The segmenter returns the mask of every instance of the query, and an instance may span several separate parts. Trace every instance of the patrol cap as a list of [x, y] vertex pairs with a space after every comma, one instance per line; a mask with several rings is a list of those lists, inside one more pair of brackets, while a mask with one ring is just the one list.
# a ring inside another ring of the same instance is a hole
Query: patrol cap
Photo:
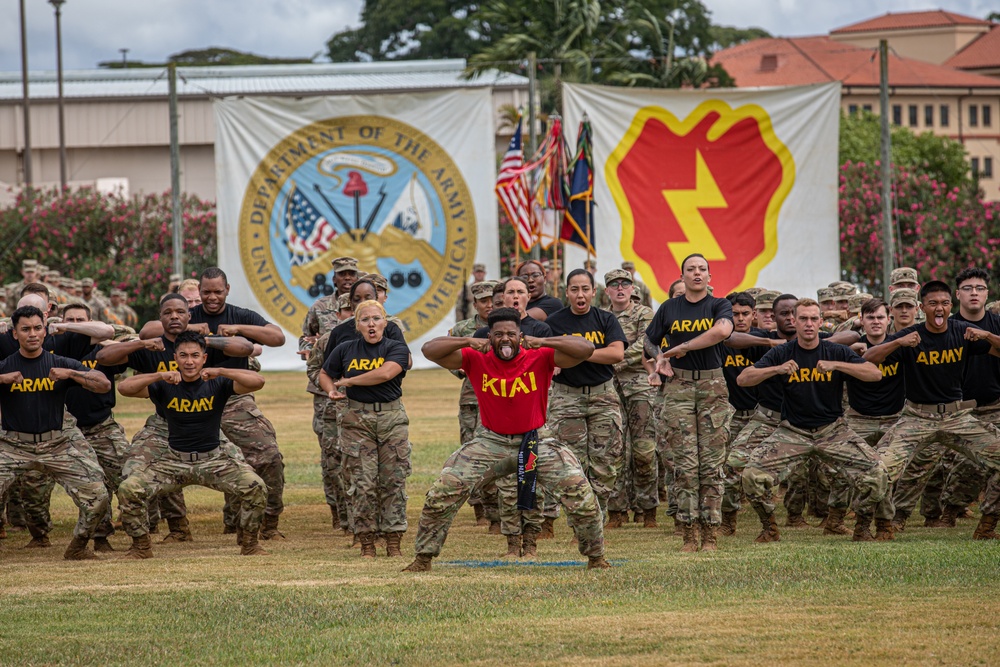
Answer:
[[912, 283], [919, 284], [918, 275], [915, 269], [908, 267], [900, 267], [893, 270], [890, 275], [890, 285], [896, 285], [900, 283]]
[[614, 269], [604, 274], [604, 282], [607, 284], [615, 280], [625, 280], [632, 284], [633, 280], [633, 277], [626, 269]]
[[585, 260], [583, 264], [583, 268], [588, 269], [592, 269], [596, 270], [596, 261], [592, 259], [587, 259], [589, 260]]
[[544, 270], [548, 271], [552, 269], [552, 261], [547, 259], [543, 261], [542, 262], [542, 266]]
[[173, 283], [176, 282], [180, 282], [183, 280], [183, 276], [179, 273], [172, 273], [169, 277], [169, 282]]
[[768, 291], [766, 287], [753, 286], [743, 291], [756, 299], [761, 293]]
[[492, 297], [494, 288], [498, 281], [487, 280], [477, 282], [472, 285], [471, 289], [474, 299], [478, 300]]
[[38, 272], [42, 273], [42, 274], [46, 273], [49, 269], [50, 268], [46, 265], [39, 263], [37, 265]]
[[832, 288], [827, 287], [825, 288], [821, 288], [817, 290], [818, 300], [820, 302], [826, 302], [834, 300], [833, 292]]
[[35, 259], [24, 259], [22, 262], [22, 270], [37, 270], [38, 266], [38, 261]]
[[114, 288], [110, 290], [110, 296], [115, 297], [113, 296], [122, 297], [126, 296], [125, 292], [119, 289], [115, 288]]
[[1000, 301], [994, 301], [988, 303], [985, 307], [987, 311], [991, 312], [994, 314], [1000, 315]]
[[84, 278], [79, 281], [82, 287], [92, 287], [94, 284], [94, 280], [95, 279], [87, 277], [89, 278]]
[[346, 257], [339, 257], [332, 260], [332, 264], [334, 273], [337, 273], [345, 271], [349, 271], [358, 272], [358, 261], [356, 258], [344, 256]]
[[917, 307], [918, 303], [918, 296], [916, 291], [908, 288], [900, 288], [892, 292], [890, 296], [890, 307], [894, 307], [899, 304], [903, 304], [907, 303]]
[[474, 263], [472, 269], [473, 272], [484, 272], [487, 270], [485, 264], [479, 263]]
[[778, 291], [766, 290], [755, 296], [755, 307], [758, 309], [773, 309], [773, 302], [781, 295]]
[[853, 295], [848, 299], [849, 306], [849, 310], [853, 312], [860, 312], [862, 305], [869, 300], [873, 298], [872, 294], [864, 293]]
[[838, 285], [831, 287], [833, 297], [838, 300], [846, 299], [857, 294], [857, 289], [851, 284], [840, 283]]
[[365, 279], [370, 281], [374, 284], [376, 288], [388, 292], [389, 286], [387, 279], [382, 275], [375, 273], [365, 274]]
[[351, 309], [350, 298], [349, 292], [339, 295], [337, 301], [338, 311]]
[[55, 270], [47, 270], [44, 274], [46, 278], [57, 278], [61, 277], [61, 275], [59, 271]]
[[635, 270], [635, 263], [632, 261], [623, 261], [621, 265], [621, 268], [630, 271]]

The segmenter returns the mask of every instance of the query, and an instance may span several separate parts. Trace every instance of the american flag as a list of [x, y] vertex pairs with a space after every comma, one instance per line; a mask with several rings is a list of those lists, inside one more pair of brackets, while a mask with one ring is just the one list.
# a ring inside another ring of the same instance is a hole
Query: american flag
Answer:
[[327, 250], [337, 233], [326, 219], [301, 191], [296, 185], [294, 187], [286, 205], [286, 230], [287, 244], [292, 265], [300, 265], [308, 263]]
[[497, 196], [507, 215], [517, 231], [521, 246], [526, 252], [534, 245], [537, 227], [532, 199], [523, 169], [524, 159], [522, 144], [522, 122], [519, 116], [515, 132], [501, 163], [495, 189]]

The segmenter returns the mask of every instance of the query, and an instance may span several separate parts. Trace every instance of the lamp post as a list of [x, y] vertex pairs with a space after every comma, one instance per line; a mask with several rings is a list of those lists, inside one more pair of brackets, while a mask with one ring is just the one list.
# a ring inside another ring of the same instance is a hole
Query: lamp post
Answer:
[[64, 114], [63, 81], [62, 51], [61, 38], [61, 8], [66, 0], [48, 0], [55, 10], [56, 43], [57, 61], [58, 101], [59, 154], [60, 162], [60, 191], [64, 191], [67, 186], [67, 171]]
[[26, 27], [25, 6], [24, 0], [20, 0], [20, 31], [21, 45], [23, 104], [24, 144], [24, 156], [23, 160], [24, 170], [24, 183], [30, 188], [33, 182], [30, 125], [30, 107]]

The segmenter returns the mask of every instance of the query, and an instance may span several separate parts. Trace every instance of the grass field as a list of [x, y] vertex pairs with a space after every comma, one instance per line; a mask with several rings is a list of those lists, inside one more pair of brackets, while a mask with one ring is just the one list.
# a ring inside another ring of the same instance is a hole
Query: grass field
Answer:
[[[912, 527], [890, 544], [854, 544], [847, 538], [823, 538], [819, 529], [784, 530], [781, 543], [755, 548], [756, 520], [743, 513], [737, 536], [722, 539], [717, 553], [680, 554], [680, 541], [663, 530], [644, 530], [634, 525], [608, 533], [608, 555], [614, 570], [585, 572], [564, 520], [557, 523], [557, 539], [540, 543], [540, 563], [474, 567], [459, 561], [491, 561], [505, 551], [504, 537], [486, 535], [467, 506], [459, 514], [442, 555], [428, 574], [408, 575], [399, 571], [410, 560], [422, 497], [457, 441], [457, 381], [442, 372], [411, 372], [403, 386], [410, 419], [414, 471], [409, 483], [411, 529], [402, 542], [406, 558], [363, 561], [345, 538], [333, 534], [321, 487], [318, 447], [311, 429], [312, 410], [301, 373], [271, 373], [257, 400], [275, 423], [287, 467], [283, 529], [289, 540], [267, 544], [271, 557], [240, 558], [233, 536], [221, 536], [221, 495], [197, 487], [186, 492], [196, 542], [154, 547], [155, 559], [144, 561], [66, 562], [61, 557], [77, 513], [61, 489], [53, 499], [54, 549], [21, 551], [27, 535], [13, 532], [0, 549], [0, 665], [282, 664], [443, 665], [460, 663], [602, 665], [685, 664], [721, 665], [812, 664], [860, 665], [881, 664], [983, 665], [1000, 664], [1000, 592], [997, 585], [1000, 544], [971, 542], [972, 520], [950, 530]], [[128, 400], [120, 405], [118, 416], [131, 436], [149, 413], [147, 402]], [[129, 540], [121, 533], [111, 538], [116, 548], [126, 550]]]

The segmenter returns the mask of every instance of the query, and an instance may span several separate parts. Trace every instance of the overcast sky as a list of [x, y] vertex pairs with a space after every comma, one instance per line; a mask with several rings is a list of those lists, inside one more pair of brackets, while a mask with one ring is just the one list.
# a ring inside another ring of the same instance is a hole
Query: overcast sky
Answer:
[[[271, 56], [308, 57], [325, 52], [325, 42], [332, 33], [357, 24], [362, 0], [113, 0], [67, 0], [63, 8], [62, 26], [65, 69], [91, 69], [101, 61], [122, 58], [119, 49], [128, 48], [128, 59], [162, 62], [170, 54], [189, 49], [222, 46]], [[982, 18], [997, 7], [996, 0], [944, 0], [937, 3], [924, 0], [722, 0], [705, 0], [716, 23], [742, 27], [759, 26], [776, 35], [793, 36], [825, 33], [834, 28], [885, 13], [940, 8]], [[30, 68], [34, 70], [55, 69], [54, 22], [52, 7], [44, 0], [22, 0], [26, 4]], [[21, 69], [18, 0], [0, 0], [0, 71], [16, 71]]]

